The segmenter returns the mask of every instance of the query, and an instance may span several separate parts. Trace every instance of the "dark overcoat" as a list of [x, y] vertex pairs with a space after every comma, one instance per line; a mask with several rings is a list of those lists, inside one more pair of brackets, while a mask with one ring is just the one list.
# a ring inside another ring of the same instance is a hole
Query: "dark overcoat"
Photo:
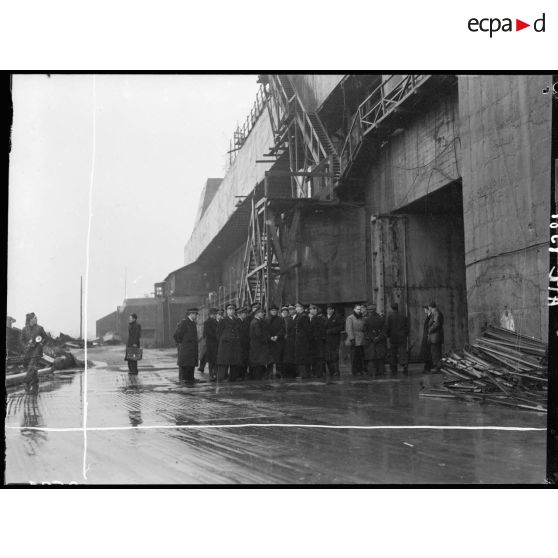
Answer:
[[242, 365], [241, 339], [241, 320], [236, 317], [231, 317], [226, 316], [219, 322], [218, 331], [219, 341], [217, 359], [217, 365], [228, 366], [238, 366]]
[[218, 323], [216, 319], [210, 317], [204, 322], [203, 331], [203, 336], [206, 342], [206, 359], [209, 364], [215, 364], [217, 359], [218, 343], [218, 338], [217, 333]]
[[329, 362], [335, 362], [339, 361], [339, 351], [341, 339], [341, 334], [344, 329], [344, 321], [335, 311], [330, 317], [326, 317], [325, 329], [326, 341], [326, 360]]
[[409, 325], [408, 318], [397, 311], [393, 311], [388, 315], [386, 323], [386, 334], [390, 342], [394, 344], [405, 344], [409, 333]]
[[429, 356], [428, 339], [428, 332], [430, 325], [430, 316], [426, 315], [423, 325], [423, 333], [421, 345], [421, 358], [424, 360], [428, 360]]
[[251, 366], [267, 366], [270, 361], [269, 332], [268, 325], [265, 320], [254, 318], [250, 324], [250, 354], [249, 361]]
[[189, 318], [185, 318], [179, 323], [173, 336], [178, 348], [178, 353], [177, 364], [181, 367], [188, 367], [197, 366], [199, 358], [198, 345], [198, 333], [196, 323]]
[[295, 323], [290, 315], [285, 318], [283, 318], [284, 322], [285, 330], [285, 342], [283, 354], [283, 362], [287, 364], [295, 364], [295, 336], [296, 338]]
[[312, 330], [308, 314], [302, 313], [294, 315], [293, 319], [295, 327], [295, 363], [298, 365], [310, 365], [312, 362], [312, 356], [310, 347], [312, 339]]
[[431, 313], [429, 326], [428, 333], [428, 344], [444, 344], [444, 332], [443, 328], [444, 320], [443, 315], [436, 307]]
[[242, 366], [248, 366], [249, 362], [250, 342], [250, 323], [248, 318], [243, 319], [239, 318], [240, 322], [240, 338], [241, 354]]
[[317, 315], [310, 319], [311, 333], [311, 342], [310, 347], [312, 359], [325, 359], [326, 353], [326, 347], [325, 340], [326, 342], [325, 320], [323, 316]]
[[364, 356], [365, 360], [377, 360], [386, 358], [387, 348], [387, 339], [385, 331], [385, 318], [377, 313], [377, 312], [373, 311], [368, 314], [364, 320], [363, 328], [364, 338]]
[[[269, 332], [270, 341], [269, 343], [271, 362], [276, 363], [281, 363], [284, 345], [285, 325], [282, 316], [270, 316], [267, 320], [267, 324]], [[271, 337], [277, 336], [277, 340], [272, 342], [271, 338]]]
[[129, 324], [129, 333], [127, 342], [126, 347], [130, 347], [134, 345], [140, 346], [141, 330], [141, 325], [136, 321]]

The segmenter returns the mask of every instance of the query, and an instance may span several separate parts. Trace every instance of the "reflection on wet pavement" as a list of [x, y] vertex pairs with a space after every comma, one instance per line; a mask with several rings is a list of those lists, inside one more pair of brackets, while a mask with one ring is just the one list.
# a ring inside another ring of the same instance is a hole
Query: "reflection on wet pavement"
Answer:
[[545, 428], [546, 417], [539, 413], [459, 401], [418, 397], [422, 382], [436, 381], [417, 372], [411, 376], [371, 380], [353, 379], [349, 375], [330, 385], [320, 381], [223, 384], [217, 386], [208, 383], [189, 388], [178, 386], [176, 370], [157, 365], [141, 369], [137, 378], [108, 366], [88, 373], [88, 428], [127, 427], [121, 430], [89, 430], [87, 436], [88, 480], [82, 479], [83, 432], [30, 431], [29, 427], [82, 427], [83, 375], [57, 376], [33, 395], [17, 389], [9, 392], [6, 419], [7, 433], [6, 482], [70, 481], [97, 483], [544, 483], [546, 433], [542, 431], [440, 430], [396, 430], [314, 429], [299, 427], [261, 427], [194, 429], [144, 429], [156, 426], [271, 424], [324, 425], [376, 425], [503, 426]]

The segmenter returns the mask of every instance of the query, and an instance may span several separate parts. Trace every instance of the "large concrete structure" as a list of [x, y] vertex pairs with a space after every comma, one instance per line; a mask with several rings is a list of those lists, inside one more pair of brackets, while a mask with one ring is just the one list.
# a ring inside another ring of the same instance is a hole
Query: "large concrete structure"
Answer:
[[[201, 305], [262, 301], [265, 306], [298, 300], [321, 303], [332, 302], [348, 312], [355, 301], [374, 300], [384, 312], [395, 300], [410, 317], [412, 354], [418, 354], [423, 322], [422, 305], [434, 298], [446, 317], [446, 349], [462, 347], [488, 322], [499, 323], [503, 313], [512, 314], [517, 331], [544, 338], [547, 333], [546, 279], [551, 155], [551, 99], [540, 92], [551, 83], [551, 76], [393, 75], [260, 75], [262, 87], [248, 123], [235, 134], [235, 155], [223, 180], [208, 183], [201, 198], [197, 222], [184, 250], [184, 265], [180, 274], [180, 295], [192, 297]], [[178, 277], [170, 275], [162, 284], [169, 294]]]

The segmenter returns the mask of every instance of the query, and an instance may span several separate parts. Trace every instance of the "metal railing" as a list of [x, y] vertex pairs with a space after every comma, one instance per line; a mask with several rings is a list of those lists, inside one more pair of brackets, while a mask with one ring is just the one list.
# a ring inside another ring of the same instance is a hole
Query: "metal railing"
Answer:
[[358, 152], [365, 136], [374, 129], [402, 103], [416, 91], [432, 75], [420, 74], [418, 75], [392, 75], [375, 88], [370, 94], [359, 106], [354, 116], [340, 155], [343, 172], [354, 159]]
[[243, 124], [238, 126], [237, 127], [233, 134], [233, 139], [230, 140], [229, 159], [229, 164], [232, 164], [236, 157], [238, 151], [245, 142], [250, 133], [254, 127], [259, 117], [265, 108], [269, 95], [269, 89], [263, 84], [261, 84], [256, 94], [256, 98], [251, 110]]

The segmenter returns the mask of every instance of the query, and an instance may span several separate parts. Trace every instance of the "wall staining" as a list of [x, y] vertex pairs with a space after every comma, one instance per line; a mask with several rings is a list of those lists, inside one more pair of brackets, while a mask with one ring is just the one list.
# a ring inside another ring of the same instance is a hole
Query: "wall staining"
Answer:
[[372, 215], [396, 211], [453, 181], [459, 179], [461, 172], [461, 146], [459, 133], [457, 90], [453, 89], [438, 98], [431, 100], [429, 105], [422, 108], [419, 114], [409, 115], [408, 120], [402, 127], [400, 133], [388, 139], [374, 157], [366, 181], [366, 201]]
[[470, 334], [477, 335], [484, 322], [499, 323], [501, 313], [507, 307], [513, 313], [516, 331], [546, 338], [548, 314], [545, 302], [548, 256], [547, 252], [550, 172], [551, 103], [548, 95], [542, 95], [542, 89], [551, 83], [551, 76], [459, 76], [459, 84], [461, 141], [463, 148], [463, 187], [465, 238]]
[[[296, 250], [290, 263], [301, 262], [298, 271], [298, 297], [304, 302], [312, 302], [324, 304], [330, 302], [351, 302], [365, 300], [365, 288], [364, 209], [355, 207], [338, 207], [315, 211], [305, 211], [301, 221]], [[295, 281], [296, 273], [292, 271], [286, 287], [286, 300], [292, 302], [297, 296]]]

